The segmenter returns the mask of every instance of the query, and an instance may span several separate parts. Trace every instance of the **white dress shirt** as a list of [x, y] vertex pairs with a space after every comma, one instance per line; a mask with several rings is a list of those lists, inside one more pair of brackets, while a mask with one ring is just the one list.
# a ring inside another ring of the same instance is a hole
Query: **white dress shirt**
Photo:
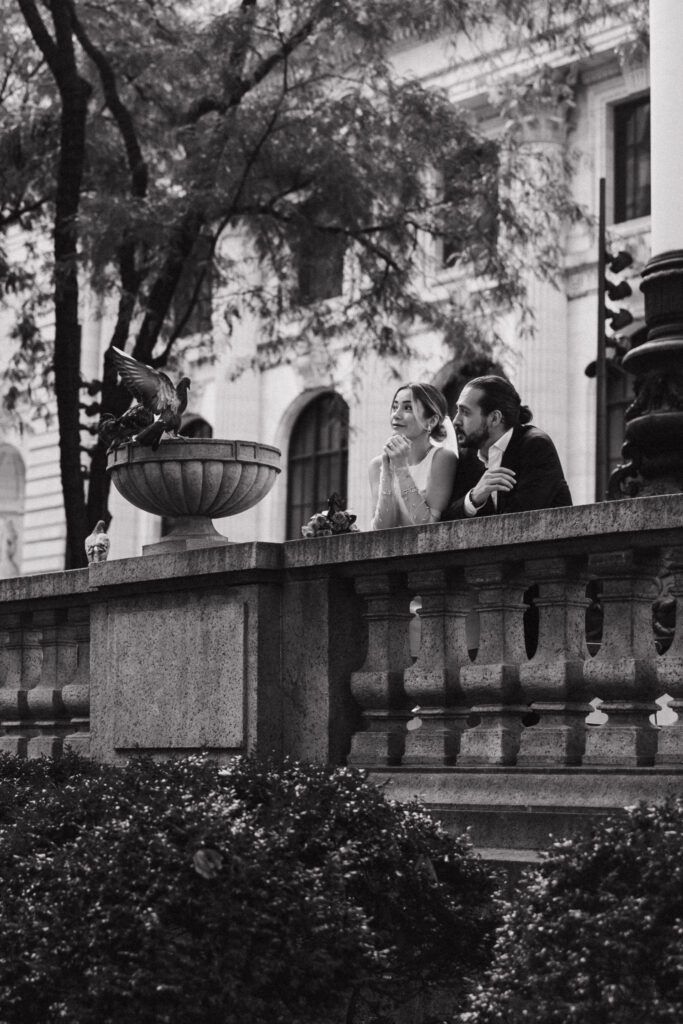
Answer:
[[[507, 448], [512, 436], [513, 428], [510, 428], [495, 442], [490, 447], [487, 455], [483, 455], [481, 451], [478, 451], [478, 457], [483, 462], [486, 469], [494, 470], [500, 467], [502, 463], [503, 456]], [[464, 510], [466, 515], [470, 517], [475, 517], [480, 509], [474, 506], [471, 500], [471, 491], [465, 496], [464, 503]], [[497, 492], [493, 491], [491, 496], [495, 507], [497, 508]]]

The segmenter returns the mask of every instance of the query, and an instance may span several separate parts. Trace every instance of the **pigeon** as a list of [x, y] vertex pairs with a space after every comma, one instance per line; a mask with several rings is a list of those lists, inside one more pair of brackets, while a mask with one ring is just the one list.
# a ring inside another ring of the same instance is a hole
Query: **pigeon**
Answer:
[[147, 410], [155, 416], [154, 422], [143, 428], [136, 436], [136, 442], [144, 446], [150, 446], [155, 452], [165, 432], [178, 437], [183, 413], [187, 406], [187, 393], [190, 387], [190, 378], [182, 377], [175, 388], [168, 375], [135, 359], [112, 345], [111, 350], [114, 363], [124, 385], [142, 405]]
[[99, 520], [94, 528], [93, 532], [85, 539], [85, 547], [88, 563], [101, 562], [106, 561], [109, 552], [110, 540], [105, 530], [105, 525], [103, 520]]
[[108, 449], [116, 448], [134, 438], [141, 431], [155, 422], [154, 414], [142, 405], [138, 404], [133, 406], [117, 419], [110, 413], [102, 414], [98, 427], [98, 435]]

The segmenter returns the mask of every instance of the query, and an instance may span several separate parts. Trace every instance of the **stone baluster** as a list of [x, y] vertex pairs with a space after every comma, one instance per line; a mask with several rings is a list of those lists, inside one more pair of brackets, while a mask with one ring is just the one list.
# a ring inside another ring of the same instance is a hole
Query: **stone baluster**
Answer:
[[22, 629], [20, 612], [3, 612], [0, 616], [0, 634], [2, 638], [2, 656], [0, 664], [0, 686], [5, 689], [15, 689], [20, 687], [21, 679], [21, 657], [22, 646], [21, 639]]
[[33, 624], [40, 633], [40, 642], [42, 651], [41, 672], [38, 686], [32, 689], [27, 696], [29, 717], [36, 734], [29, 738], [27, 751], [28, 757], [51, 756], [61, 753], [64, 735], [69, 731], [68, 715], [62, 699], [62, 688], [76, 675], [78, 647], [73, 627], [68, 620], [68, 609], [64, 607], [52, 607], [37, 610], [33, 617]]
[[[39, 607], [31, 612], [6, 612], [0, 618], [0, 632], [2, 636], [2, 671], [0, 691], [0, 750], [31, 757], [61, 753], [65, 735], [71, 731], [84, 732], [87, 740], [89, 696], [88, 684], [89, 666], [89, 608]], [[68, 691], [70, 708], [66, 707], [63, 697]], [[77, 722], [71, 722], [72, 712]]]
[[534, 657], [520, 666], [520, 684], [525, 699], [540, 716], [538, 723], [522, 730], [517, 765], [577, 765], [581, 763], [585, 746], [586, 716], [590, 711], [583, 679], [584, 662], [588, 655], [585, 638], [585, 614], [588, 603], [585, 594], [588, 575], [585, 558], [559, 557], [550, 559], [530, 560], [526, 562], [526, 575], [539, 585], [539, 594], [535, 601], [539, 613], [538, 644]]
[[670, 581], [670, 591], [676, 601], [676, 614], [675, 629], [669, 649], [657, 660], [656, 668], [660, 691], [672, 697], [669, 707], [678, 715], [677, 720], [661, 729], [658, 735], [658, 744], [655, 764], [679, 766], [683, 763], [683, 548], [674, 548], [667, 551], [665, 561], [667, 574]]
[[42, 652], [41, 671], [38, 686], [50, 690], [59, 690], [72, 679], [76, 671], [78, 650], [77, 643], [72, 626], [68, 622], [68, 608], [53, 607], [36, 611], [33, 618], [35, 627], [40, 630], [40, 640]]
[[604, 725], [591, 727], [587, 731], [584, 765], [640, 766], [653, 764], [657, 745], [657, 732], [648, 719], [657, 709], [654, 699], [658, 691], [656, 660], [652, 622], [652, 604], [655, 593], [654, 581], [658, 568], [658, 559], [654, 551], [634, 549], [590, 555], [589, 568], [592, 574], [603, 581], [602, 600], [604, 613], [602, 641], [599, 652], [584, 663], [584, 678], [589, 695], [599, 697], [603, 702], [600, 709], [609, 716]]
[[86, 757], [90, 754], [90, 612], [89, 606], [79, 606], [69, 609], [68, 618], [77, 647], [77, 662], [75, 672], [70, 681], [62, 688], [62, 698], [69, 721], [69, 732], [64, 738], [64, 745]]
[[25, 756], [29, 737], [24, 731], [28, 717], [27, 698], [28, 691], [15, 688], [9, 688], [1, 687], [0, 692], [0, 752]]
[[462, 734], [458, 765], [512, 765], [516, 762], [523, 714], [528, 710], [522, 699], [519, 681], [519, 665], [527, 660], [523, 630], [523, 595], [527, 585], [516, 565], [496, 563], [466, 569], [466, 578], [477, 593], [480, 627], [480, 643], [475, 662], [460, 669], [460, 682], [465, 699], [472, 704], [472, 713], [480, 717], [479, 723]]
[[354, 734], [348, 759], [348, 764], [373, 765], [399, 764], [404, 751], [406, 724], [408, 719], [407, 700], [403, 685], [404, 672], [410, 663], [408, 629], [410, 618], [410, 596], [402, 576], [384, 574], [357, 578], [355, 584], [356, 590], [366, 601], [365, 617], [368, 633], [367, 657], [361, 669], [351, 674], [351, 692], [361, 709], [362, 730]]
[[2, 615], [2, 625], [7, 637], [5, 645], [5, 673], [1, 685], [8, 689], [30, 689], [39, 685], [42, 665], [40, 632], [34, 628], [32, 612], [10, 612]]
[[29, 693], [39, 685], [42, 663], [40, 632], [34, 628], [34, 619], [31, 612], [9, 612], [2, 615], [1, 623], [5, 639], [3, 654], [4, 669], [0, 694], [0, 751], [25, 756], [29, 739], [38, 732], [31, 719], [28, 703]]
[[28, 713], [29, 718], [28, 729], [28, 742], [26, 751], [27, 757], [54, 756], [62, 753], [63, 737], [68, 727], [67, 713], [62, 700], [61, 691], [49, 689], [45, 687], [37, 687], [27, 693]]
[[461, 569], [452, 571], [439, 569], [409, 573], [409, 589], [421, 597], [421, 633], [419, 653], [416, 662], [408, 667], [404, 675], [404, 686], [411, 706], [418, 705], [413, 721], [418, 727], [413, 730], [408, 727], [403, 764], [453, 764], [459, 751], [460, 736], [465, 727], [469, 709], [463, 706], [455, 707], [459, 692], [459, 675], [461, 665], [470, 663], [467, 650], [466, 619], [472, 603], [471, 592]]
[[18, 614], [10, 614], [6, 613], [0, 614], [0, 751], [13, 752], [10, 742], [5, 735], [4, 721], [15, 720], [19, 717], [17, 705], [17, 686], [11, 687], [12, 680], [20, 678], [21, 645], [14, 642], [14, 633], [20, 629], [20, 618]]
[[74, 674], [69, 678], [67, 685], [77, 685], [89, 688], [90, 682], [90, 609], [87, 605], [71, 607], [68, 613], [68, 622], [73, 632], [73, 636], [76, 646], [76, 666]]

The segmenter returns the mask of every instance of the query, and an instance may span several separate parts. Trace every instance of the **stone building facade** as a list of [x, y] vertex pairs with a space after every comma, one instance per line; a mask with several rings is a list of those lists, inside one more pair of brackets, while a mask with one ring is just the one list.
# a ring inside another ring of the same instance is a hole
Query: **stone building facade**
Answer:
[[[185, 370], [192, 379], [189, 411], [191, 429], [211, 432], [214, 437], [252, 439], [281, 448], [283, 472], [269, 496], [252, 510], [216, 525], [234, 541], [281, 541], [298, 537], [301, 525], [332, 491], [339, 491], [356, 512], [361, 529], [368, 529], [372, 513], [367, 468], [388, 434], [389, 404], [397, 382], [394, 370], [375, 357], [356, 367], [342, 354], [331, 372], [327, 360], [314, 358], [261, 371], [249, 370], [234, 378], [234, 367], [257, 351], [260, 324], [245, 314], [228, 335], [217, 294], [214, 298], [212, 329], [216, 359], [202, 362], [188, 347]], [[528, 117], [529, 144], [561, 155], [570, 148], [574, 156], [572, 187], [576, 199], [597, 217], [600, 178], [606, 180], [606, 216], [610, 247], [630, 251], [633, 295], [624, 303], [634, 316], [633, 331], [643, 314], [637, 276], [650, 255], [649, 160], [649, 72], [646, 65], [624, 68], [616, 53], [628, 29], [617, 24], [596, 30], [591, 56], [576, 74], [575, 104], [569, 115]], [[556, 442], [577, 505], [595, 500], [596, 384], [589, 370], [596, 357], [598, 232], [583, 227], [567, 228], [558, 286], [530, 281], [536, 328], [534, 339], [520, 342], [513, 315], [504, 327], [505, 345], [499, 360], [534, 413], [534, 419]], [[45, 572], [63, 568], [64, 528], [55, 426], [38, 426], [20, 435], [0, 423], [0, 576]], [[427, 40], [404, 40], [394, 54], [398, 72], [414, 71], [426, 82], [447, 90], [455, 102], [475, 108], [492, 134], [498, 129], [494, 117], [487, 121], [486, 98], [492, 76], [505, 76], [515, 71], [503, 48], [459, 50], [457, 65], [446, 40], [438, 36]], [[136, 555], [162, 532], [161, 520], [136, 510], [115, 495], [112, 501], [111, 559]], [[403, 380], [430, 380], [439, 384], [454, 402], [453, 385], [461, 369], [437, 337], [414, 338], [416, 357], [398, 369]], [[107, 313], [94, 300], [83, 311], [84, 377], [97, 376], [110, 335]], [[623, 413], [631, 382], [614, 363], [608, 378], [609, 459], [618, 461]], [[438, 287], [448, 288], [452, 271], [445, 267], [436, 274]]]

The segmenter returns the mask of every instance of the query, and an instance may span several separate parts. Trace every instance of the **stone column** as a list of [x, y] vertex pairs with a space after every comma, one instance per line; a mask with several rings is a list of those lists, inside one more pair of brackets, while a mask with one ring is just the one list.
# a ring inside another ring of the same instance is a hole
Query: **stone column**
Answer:
[[645, 297], [645, 317], [648, 333], [646, 342], [628, 353], [622, 365], [635, 375], [636, 398], [628, 411], [623, 452], [628, 462], [619, 474], [633, 480], [628, 492], [643, 495], [679, 492], [683, 490], [683, 247], [683, 207], [679, 201], [680, 181], [683, 174], [683, 136], [680, 125], [680, 86], [683, 82], [680, 63], [680, 41], [683, 30], [683, 5], [677, 0], [650, 0], [652, 205], [652, 257], [643, 271], [641, 287]]
[[651, 58], [650, 62], [651, 100], [652, 249], [654, 253], [666, 252], [683, 246], [683, 208], [678, 200], [683, 169], [683, 136], [680, 117], [680, 90], [683, 83], [680, 48], [683, 35], [683, 6], [679, 0], [650, 0], [649, 10]]
[[[557, 394], [566, 394], [568, 375], [571, 369], [568, 358], [567, 325], [567, 296], [562, 286], [539, 280], [532, 274], [527, 274], [528, 299], [534, 313], [534, 334], [525, 339], [521, 350], [510, 370], [523, 402], [530, 406], [534, 414], [534, 421], [551, 435], [564, 461], [568, 438], [568, 420], [564, 403], [557, 401]], [[551, 175], [558, 182], [564, 178], [564, 152], [566, 144], [566, 119], [563, 104], [546, 105], [529, 110], [523, 120], [520, 159], [529, 164], [529, 180], [533, 180], [539, 173]], [[563, 225], [558, 223], [557, 232], [563, 231]]]

